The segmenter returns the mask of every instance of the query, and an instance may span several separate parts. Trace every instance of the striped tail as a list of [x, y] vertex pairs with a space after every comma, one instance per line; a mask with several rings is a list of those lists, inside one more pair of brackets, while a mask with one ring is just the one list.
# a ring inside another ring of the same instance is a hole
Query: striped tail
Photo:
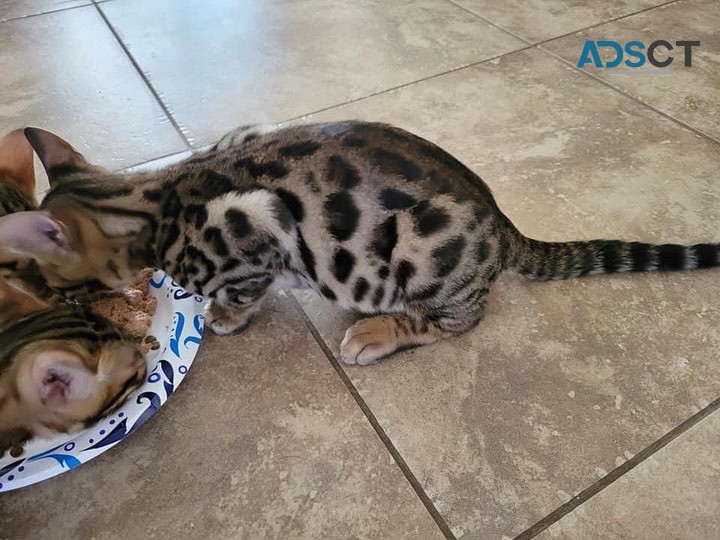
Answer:
[[544, 242], [522, 237], [515, 245], [515, 252], [507, 266], [532, 279], [543, 280], [556, 280], [576, 278], [584, 275], [623, 272], [671, 271], [690, 270], [720, 266], [720, 244], [705, 243], [692, 245], [664, 244], [659, 245], [636, 242], [627, 242], [616, 240], [602, 240], [559, 242]]

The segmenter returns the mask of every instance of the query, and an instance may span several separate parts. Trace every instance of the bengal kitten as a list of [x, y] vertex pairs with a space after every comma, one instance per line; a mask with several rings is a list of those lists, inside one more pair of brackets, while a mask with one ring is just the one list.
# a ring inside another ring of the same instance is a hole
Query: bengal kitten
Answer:
[[[88, 424], [113, 411], [144, 381], [147, 366], [138, 346], [128, 340], [108, 321], [96, 315], [88, 308], [74, 304], [57, 304], [38, 295], [37, 291], [46, 291], [36, 266], [15, 260], [16, 255], [0, 247], [0, 458], [9, 448], [16, 455], [25, 441], [35, 435], [46, 436], [55, 432], [69, 432]], [[0, 139], [0, 216], [23, 211], [36, 211], [33, 152], [21, 130]]]
[[690, 270], [718, 265], [718, 244], [662, 245], [608, 240], [545, 242], [526, 238], [499, 209], [488, 187], [478, 176], [441, 148], [406, 131], [382, 123], [348, 122], [286, 126], [246, 126], [229, 133], [212, 148], [159, 171], [129, 174], [109, 173], [92, 166], [64, 140], [36, 127], [24, 130], [48, 172], [52, 188], [43, 202], [43, 211], [14, 214], [0, 224], [0, 237], [18, 253], [36, 260], [51, 286], [71, 294], [84, 287], [115, 289], [128, 283], [139, 269], [150, 265], [164, 269], [189, 291], [208, 297], [207, 322], [216, 333], [229, 334], [247, 327], [272, 283], [313, 288], [326, 298], [372, 316], [348, 328], [341, 345], [341, 359], [348, 364], [369, 364], [398, 350], [427, 343], [466, 331], [480, 322], [490, 286], [504, 269], [513, 269], [535, 280], [566, 279], [591, 274], [633, 271]]

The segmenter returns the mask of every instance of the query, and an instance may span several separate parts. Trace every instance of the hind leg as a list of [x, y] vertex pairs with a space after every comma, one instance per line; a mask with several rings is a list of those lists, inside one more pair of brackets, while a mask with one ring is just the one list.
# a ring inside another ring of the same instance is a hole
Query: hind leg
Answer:
[[401, 349], [431, 343], [452, 334], [422, 319], [414, 318], [401, 314], [390, 315], [380, 315], [360, 320], [348, 329], [341, 344], [341, 360], [346, 364], [368, 365]]
[[346, 364], [369, 365], [400, 350], [432, 343], [441, 339], [462, 333], [477, 325], [481, 318], [486, 298], [484, 294], [473, 303], [472, 309], [463, 310], [459, 309], [435, 310], [431, 313], [421, 316], [409, 314], [394, 314], [380, 315], [360, 320], [348, 329], [341, 344], [341, 360]]

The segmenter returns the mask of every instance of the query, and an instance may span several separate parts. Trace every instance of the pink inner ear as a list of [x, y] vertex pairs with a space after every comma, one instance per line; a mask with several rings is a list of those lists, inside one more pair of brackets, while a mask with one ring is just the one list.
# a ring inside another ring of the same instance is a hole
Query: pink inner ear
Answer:
[[37, 211], [28, 211], [26, 212], [19, 212], [0, 217], [0, 252], [3, 252], [25, 257], [42, 259], [52, 256], [58, 256], [67, 255], [70, 251], [68, 240], [63, 226], [45, 213]]
[[32, 368], [32, 378], [40, 398], [43, 402], [58, 406], [67, 404], [72, 401], [85, 399], [95, 391], [95, 381], [93, 375], [83, 366], [75, 355], [64, 351], [46, 351], [38, 355]]
[[38, 388], [41, 398], [45, 401], [49, 401], [53, 403], [66, 402], [72, 381], [72, 375], [66, 370], [50, 369], [45, 372], [42, 380], [41, 380]]

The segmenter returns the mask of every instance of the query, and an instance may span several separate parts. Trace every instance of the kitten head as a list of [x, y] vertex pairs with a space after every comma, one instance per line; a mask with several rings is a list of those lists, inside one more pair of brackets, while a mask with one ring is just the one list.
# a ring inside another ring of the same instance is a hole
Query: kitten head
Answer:
[[76, 305], [51, 306], [13, 284], [0, 279], [0, 341], [6, 345], [0, 353], [0, 456], [8, 449], [19, 446], [23, 441], [35, 435], [44, 436], [54, 432], [69, 432], [88, 424], [111, 412], [121, 405], [128, 395], [143, 383], [146, 373], [145, 359], [137, 346], [108, 331], [111, 324]]
[[47, 283], [52, 289], [73, 296], [87, 292], [119, 289], [131, 282], [144, 263], [126, 256], [129, 240], [143, 225], [142, 221], [132, 217], [102, 216], [103, 223], [98, 222], [98, 213], [91, 213], [76, 195], [89, 185], [108, 176], [106, 171], [87, 162], [84, 157], [67, 142], [52, 133], [36, 128], [25, 128], [23, 136], [28, 147], [36, 151], [47, 173], [51, 189], [40, 210], [17, 212], [0, 217], [0, 258], [9, 257], [36, 261]]

